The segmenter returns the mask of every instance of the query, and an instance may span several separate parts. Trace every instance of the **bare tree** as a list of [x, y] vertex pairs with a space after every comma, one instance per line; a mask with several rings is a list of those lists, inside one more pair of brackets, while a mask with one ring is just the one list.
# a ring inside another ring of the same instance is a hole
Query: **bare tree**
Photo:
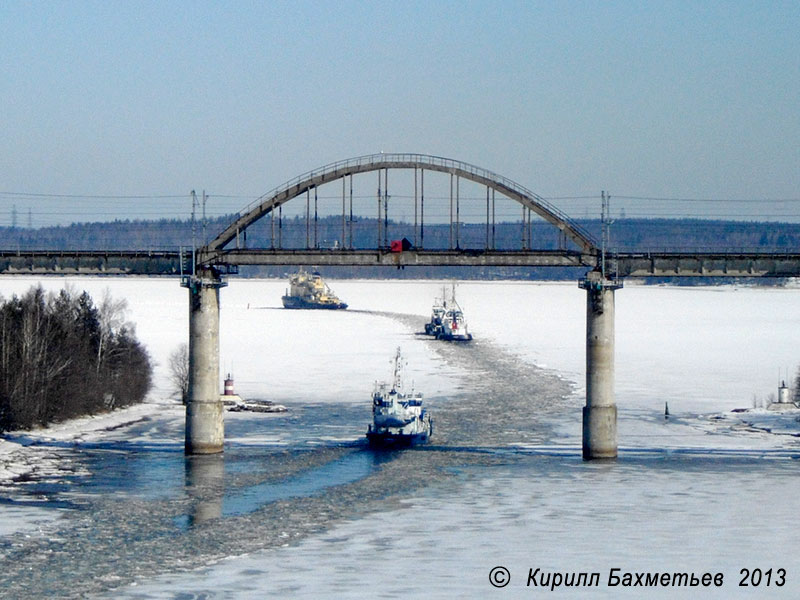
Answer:
[[125, 320], [128, 307], [127, 300], [123, 298], [119, 299], [113, 299], [108, 288], [105, 288], [98, 310], [98, 319], [100, 327], [100, 333], [97, 350], [97, 363], [96, 368], [99, 371], [110, 340], [122, 330], [127, 329], [132, 330], [133, 326]]
[[183, 403], [186, 404], [188, 399], [189, 375], [189, 351], [188, 344], [182, 343], [170, 354], [168, 362], [170, 373], [171, 381], [174, 387], [173, 391], [179, 394]]

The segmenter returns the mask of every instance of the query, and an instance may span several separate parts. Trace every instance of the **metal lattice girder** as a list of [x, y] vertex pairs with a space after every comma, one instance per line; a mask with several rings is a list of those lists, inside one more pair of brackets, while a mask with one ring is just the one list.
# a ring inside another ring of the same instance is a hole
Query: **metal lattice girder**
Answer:
[[592, 252], [597, 247], [589, 234], [558, 209], [539, 196], [520, 185], [506, 178], [479, 167], [451, 159], [419, 154], [385, 154], [381, 153], [339, 161], [299, 176], [265, 194], [239, 212], [237, 218], [207, 246], [207, 250], [220, 250], [249, 226], [285, 203], [319, 186], [350, 175], [386, 169], [418, 169], [448, 173], [486, 186], [518, 202], [525, 208], [535, 213], [557, 228], [583, 252]]

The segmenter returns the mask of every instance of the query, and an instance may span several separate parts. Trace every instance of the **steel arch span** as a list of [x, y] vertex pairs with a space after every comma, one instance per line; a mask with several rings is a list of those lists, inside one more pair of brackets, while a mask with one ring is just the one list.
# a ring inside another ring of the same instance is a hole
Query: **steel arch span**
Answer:
[[386, 169], [416, 169], [448, 173], [485, 186], [517, 202], [557, 228], [584, 253], [593, 254], [598, 252], [597, 246], [589, 234], [558, 209], [539, 196], [513, 181], [482, 168], [456, 160], [421, 154], [388, 154], [380, 153], [342, 160], [301, 175], [263, 195], [238, 213], [238, 217], [230, 225], [208, 244], [204, 250], [213, 252], [221, 250], [251, 225], [282, 205], [312, 189], [348, 176]]

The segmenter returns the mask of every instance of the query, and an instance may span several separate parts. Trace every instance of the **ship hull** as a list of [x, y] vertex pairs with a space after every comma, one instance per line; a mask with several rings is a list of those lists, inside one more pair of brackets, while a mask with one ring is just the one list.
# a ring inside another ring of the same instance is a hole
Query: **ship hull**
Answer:
[[471, 334], [465, 334], [467, 335], [460, 334], [456, 335], [444, 333], [438, 334], [438, 339], [447, 341], [462, 342], [467, 342], [472, 340], [473, 338]]
[[313, 302], [307, 301], [301, 298], [290, 296], [283, 296], [282, 300], [284, 308], [291, 309], [315, 309], [338, 310], [346, 309], [348, 305], [342, 302], [334, 303], [329, 303]]
[[397, 448], [405, 448], [420, 444], [427, 443], [430, 434], [426, 431], [412, 434], [394, 433], [387, 431], [370, 431], [366, 434], [369, 445], [374, 448], [386, 449]]

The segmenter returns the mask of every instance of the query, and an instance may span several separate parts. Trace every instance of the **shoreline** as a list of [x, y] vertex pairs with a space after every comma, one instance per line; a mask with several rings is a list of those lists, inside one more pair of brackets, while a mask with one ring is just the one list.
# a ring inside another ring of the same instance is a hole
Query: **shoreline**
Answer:
[[119, 409], [106, 413], [75, 418], [46, 427], [30, 430], [16, 430], [0, 434], [0, 485], [29, 481], [38, 477], [45, 478], [49, 475], [62, 474], [65, 470], [72, 471], [61, 464], [63, 456], [57, 450], [69, 446], [74, 447], [83, 442], [98, 441], [111, 433], [151, 419], [159, 406], [160, 409], [178, 407], [182, 409], [182, 405], [174, 401], [165, 400], [157, 401], [149, 400], [139, 404]]

